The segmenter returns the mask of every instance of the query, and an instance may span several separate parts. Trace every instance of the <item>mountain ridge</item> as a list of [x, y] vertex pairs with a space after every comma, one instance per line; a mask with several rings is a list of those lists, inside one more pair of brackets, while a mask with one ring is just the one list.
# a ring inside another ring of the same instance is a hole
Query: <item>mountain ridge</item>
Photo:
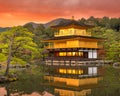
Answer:
[[[61, 18], [58, 18], [54, 19], [46, 23], [41, 23], [29, 22], [23, 25], [20, 26], [24, 26], [28, 24], [32, 25], [33, 28], [37, 28], [39, 25], [43, 25], [46, 29], [47, 28], [51, 26], [57, 25], [61, 22], [65, 22], [71, 20], [69, 19]], [[0, 32], [5, 31], [8, 29], [12, 28], [10, 27], [0, 27]]]
[[[46, 28], [47, 28], [51, 26], [59, 24], [60, 22], [64, 22], [69, 19], [60, 18], [56, 18], [56, 19], [50, 21], [46, 23], [41, 23], [29, 22], [23, 25], [20, 26], [26, 26], [24, 25], [30, 24], [34, 27], [32, 28], [36, 28], [40, 25], [42, 25]], [[11, 28], [12, 27], [0, 27], [0, 32], [6, 31], [7, 30]]]
[[39, 23], [29, 22], [23, 25], [23, 26], [27, 24], [31, 24], [33, 27], [34, 28], [35, 28], [40, 25], [42, 25], [46, 28], [51, 27], [49, 26], [57, 25], [61, 22], [64, 22], [70, 20], [68, 19], [61, 18], [57, 18], [55, 19], [50, 21], [46, 23]]

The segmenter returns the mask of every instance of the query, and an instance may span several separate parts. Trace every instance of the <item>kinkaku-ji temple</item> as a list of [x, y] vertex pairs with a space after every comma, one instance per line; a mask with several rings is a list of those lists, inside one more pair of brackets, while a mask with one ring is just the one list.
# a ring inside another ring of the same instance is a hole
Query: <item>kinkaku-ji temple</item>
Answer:
[[[79, 22], [72, 19], [68, 20], [68, 21], [60, 23], [58, 25], [50, 26], [56, 31], [53, 38], [46, 39], [42, 42], [44, 42], [48, 43], [48, 46], [46, 48], [48, 51], [48, 55], [45, 59], [45, 64], [47, 71], [46, 71], [47, 73], [45, 77], [47, 80], [55, 82], [61, 82], [67, 84], [65, 85], [78, 86], [88, 84], [96, 84], [99, 80], [99, 78], [98, 77], [102, 75], [103, 69], [102, 67], [103, 63], [98, 53], [101, 48], [99, 44], [104, 40], [101, 38], [93, 37], [90, 32], [87, 31], [88, 29], [93, 28], [92, 26], [84, 24], [82, 24]], [[86, 78], [88, 79], [83, 79]]]

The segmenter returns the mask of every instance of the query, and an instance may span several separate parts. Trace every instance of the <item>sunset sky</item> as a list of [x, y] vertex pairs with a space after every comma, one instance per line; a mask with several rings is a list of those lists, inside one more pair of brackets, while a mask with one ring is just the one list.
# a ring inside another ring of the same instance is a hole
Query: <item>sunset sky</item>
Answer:
[[0, 27], [4, 27], [13, 26], [22, 25], [28, 22], [46, 23], [47, 22], [57, 18], [68, 18], [68, 19], [72, 17], [73, 16], [76, 18], [74, 19], [79, 19], [83, 17], [86, 18], [91, 17], [89, 16], [100, 17], [106, 16], [113, 17], [120, 17], [120, 0], [0, 0]]

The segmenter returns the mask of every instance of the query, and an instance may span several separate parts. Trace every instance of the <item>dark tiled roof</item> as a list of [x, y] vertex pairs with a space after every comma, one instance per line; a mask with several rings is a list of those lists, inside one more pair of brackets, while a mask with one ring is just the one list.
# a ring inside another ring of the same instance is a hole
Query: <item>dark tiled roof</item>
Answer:
[[66, 39], [70, 39], [80, 37], [80, 38], [84, 38], [95, 39], [99, 39], [99, 40], [104, 38], [93, 37], [87, 36], [81, 36], [75, 35], [72, 35], [68, 36], [63, 36], [55, 37], [47, 39], [44, 40], [60, 40], [64, 39], [62, 40]]
[[65, 22], [61, 22], [57, 25], [53, 26], [50, 26], [53, 28], [64, 27], [68, 26], [73, 25], [77, 26], [90, 28], [94, 26], [84, 24], [74, 20], [69, 20]]

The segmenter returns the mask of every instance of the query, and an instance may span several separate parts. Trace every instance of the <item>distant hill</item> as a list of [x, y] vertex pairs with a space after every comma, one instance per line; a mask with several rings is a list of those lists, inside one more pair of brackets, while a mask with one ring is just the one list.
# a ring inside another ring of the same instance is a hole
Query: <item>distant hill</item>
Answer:
[[[60, 18], [56, 18], [58, 19], [55, 19], [51, 21], [44, 24], [43, 23], [39, 23], [29, 22], [23, 25], [24, 26], [28, 25], [32, 25], [32, 26], [34, 29], [38, 27], [40, 25], [42, 25], [46, 28], [51, 27], [49, 26], [57, 25], [61, 22], [65, 22], [70, 20], [68, 19]], [[0, 27], [0, 32], [5, 31], [11, 27], [6, 27], [4, 28]]]
[[56, 18], [58, 19], [55, 19], [43, 25], [46, 27], [49, 27], [55, 25], [57, 25], [61, 22], [65, 22], [70, 20], [68, 19], [60, 18]]
[[[120, 31], [120, 18], [112, 18], [106, 17], [100, 18], [96, 18], [92, 16], [87, 19], [83, 18], [82, 18], [78, 20], [79, 22], [85, 24], [95, 26], [106, 27], [104, 28], [112, 29], [118, 32]], [[68, 21], [71, 19], [58, 18], [56, 19], [55, 19], [49, 22], [42, 24], [44, 23], [39, 23], [29, 22], [22, 26], [27, 26], [32, 29], [36, 29], [37, 27], [42, 25], [43, 26], [46, 28], [50, 27], [51, 26], [58, 25], [60, 22], [62, 25], [62, 21], [63, 23]], [[1, 28], [0, 26], [0, 32], [4, 31], [10, 28], [7, 27], [5, 28]]]
[[24, 25], [22, 26], [25, 26], [29, 24], [33, 26], [33, 28], [36, 28], [40, 25], [42, 25], [37, 23], [31, 22], [29, 22]]
[[6, 30], [10, 29], [10, 27], [6, 27], [4, 28], [0, 27], [0, 32], [6, 31]]
[[34, 29], [35, 28], [36, 28], [40, 25], [42, 25], [46, 28], [51, 27], [49, 26], [57, 25], [61, 22], [65, 22], [70, 20], [68, 19], [60, 18], [56, 18], [58, 19], [55, 19], [49, 22], [44, 24], [40, 23], [36, 23], [32, 22], [26, 23], [24, 26], [28, 24], [32, 25]]

